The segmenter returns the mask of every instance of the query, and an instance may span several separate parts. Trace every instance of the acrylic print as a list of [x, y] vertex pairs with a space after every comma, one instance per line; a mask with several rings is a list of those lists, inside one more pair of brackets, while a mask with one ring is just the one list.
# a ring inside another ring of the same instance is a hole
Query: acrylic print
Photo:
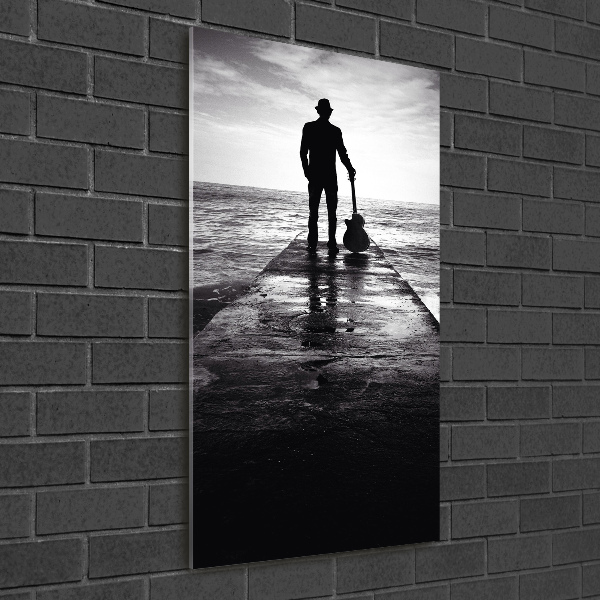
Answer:
[[203, 28], [192, 30], [191, 211], [193, 305], [192, 376], [192, 566], [204, 567], [416, 543], [439, 539], [439, 86], [436, 72], [389, 62]]

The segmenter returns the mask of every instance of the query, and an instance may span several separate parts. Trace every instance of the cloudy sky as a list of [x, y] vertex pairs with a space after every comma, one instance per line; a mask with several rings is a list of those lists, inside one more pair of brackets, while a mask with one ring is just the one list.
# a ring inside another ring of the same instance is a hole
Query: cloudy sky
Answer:
[[[344, 142], [357, 175], [357, 193], [365, 197], [439, 204], [439, 81], [437, 72], [387, 62], [195, 27], [193, 69], [194, 180], [200, 181], [286, 190], [307, 191], [299, 153], [303, 123], [319, 118], [314, 108], [319, 98], [328, 98], [334, 111], [330, 121], [342, 129]], [[339, 194], [349, 195], [350, 191], [345, 169], [338, 160]]]

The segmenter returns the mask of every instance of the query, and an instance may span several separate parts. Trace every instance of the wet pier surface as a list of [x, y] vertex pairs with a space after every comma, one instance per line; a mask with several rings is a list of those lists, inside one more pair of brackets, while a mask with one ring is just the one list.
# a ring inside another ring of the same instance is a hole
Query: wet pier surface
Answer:
[[323, 244], [314, 257], [306, 252], [304, 239], [299, 237], [267, 266], [245, 295], [219, 313], [194, 339], [194, 566], [201, 567], [437, 540], [439, 531], [439, 327], [434, 317], [374, 243], [366, 253], [329, 256]]

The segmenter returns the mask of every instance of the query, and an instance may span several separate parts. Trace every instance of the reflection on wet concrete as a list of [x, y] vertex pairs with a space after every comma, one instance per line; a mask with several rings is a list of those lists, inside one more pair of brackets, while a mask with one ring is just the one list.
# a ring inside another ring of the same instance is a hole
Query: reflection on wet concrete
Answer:
[[298, 238], [268, 265], [246, 294], [216, 315], [194, 341], [194, 562], [197, 567], [400, 544], [437, 539], [439, 528], [438, 469], [439, 325], [415, 293], [386, 260], [374, 243], [367, 253], [328, 255], [324, 245], [314, 257], [306, 253], [304, 240]]

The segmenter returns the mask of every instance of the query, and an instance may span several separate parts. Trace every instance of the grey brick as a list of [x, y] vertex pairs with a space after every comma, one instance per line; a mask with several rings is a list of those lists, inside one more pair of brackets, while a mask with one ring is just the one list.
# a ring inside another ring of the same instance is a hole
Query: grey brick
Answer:
[[454, 269], [454, 302], [501, 305], [519, 305], [521, 296], [521, 279], [519, 274], [489, 271]]
[[189, 221], [188, 223], [189, 212], [187, 207], [183, 206], [150, 204], [148, 208], [149, 212], [149, 243], [154, 244], [188, 246], [189, 228]]
[[548, 197], [551, 192], [552, 167], [538, 163], [520, 162], [496, 158], [488, 158], [488, 189], [492, 191], [511, 192], [529, 195]]
[[589, 236], [600, 237], [600, 206], [591, 205], [587, 204], [585, 207], [585, 214], [586, 218], [585, 223], [585, 234]]
[[600, 452], [600, 422], [595, 421], [593, 422], [586, 422], [583, 426], [583, 453], [595, 453]]
[[169, 198], [187, 198], [187, 160], [153, 156], [147, 156], [109, 151], [95, 150], [95, 172], [96, 190], [119, 193], [162, 197]]
[[453, 127], [453, 117], [451, 113], [447, 111], [440, 111], [440, 145], [446, 147], [450, 147], [452, 144], [453, 135], [452, 131]]
[[249, 600], [282, 600], [329, 595], [333, 589], [333, 577], [332, 558], [315, 558], [291, 563], [281, 562], [250, 565], [248, 572], [248, 578]]
[[453, 270], [449, 268], [440, 267], [440, 298], [441, 302], [451, 302], [453, 295]]
[[556, 51], [594, 59], [600, 59], [600, 33], [597, 28], [587, 27], [581, 26], [573, 23], [556, 20]]
[[145, 596], [144, 583], [142, 579], [136, 580], [128, 580], [115, 583], [99, 584], [90, 584], [86, 581], [84, 585], [69, 588], [62, 587], [58, 589], [47, 591], [37, 591], [37, 600], [142, 600]]
[[586, 241], [563, 239], [555, 239], [553, 245], [553, 266], [555, 270], [563, 270], [600, 273], [600, 242], [594, 241]]
[[523, 600], [563, 600], [579, 598], [581, 584], [579, 571], [578, 567], [568, 569], [556, 569], [548, 572], [532, 573], [522, 575], [520, 579], [520, 598]]
[[38, 192], [36, 196], [35, 207], [35, 221], [36, 233], [41, 235], [90, 239], [111, 240], [141, 242], [143, 238], [143, 226], [142, 222], [143, 206], [141, 202], [97, 198]]
[[577, 423], [551, 423], [546, 424], [529, 424], [521, 426], [521, 441], [520, 448], [522, 456], [541, 456], [567, 454], [579, 454], [581, 451], [581, 426]]
[[532, 9], [582, 20], [585, 13], [584, 0], [525, 0], [525, 7]]
[[84, 490], [75, 490], [55, 492], [42, 492], [37, 494], [37, 502], [36, 533], [40, 535], [48, 534], [98, 530], [140, 527], [144, 526], [144, 501], [145, 491], [143, 487], [127, 487], [125, 488], [99, 488]]
[[486, 317], [484, 309], [471, 309], [456, 307], [441, 309], [441, 320], [440, 339], [444, 342], [454, 341], [471, 342], [485, 342]]
[[600, 344], [600, 314], [572, 313], [556, 313], [553, 318], [553, 342], [556, 344]]
[[0, 292], [0, 334], [7, 335], [30, 335], [32, 332], [32, 325], [31, 321], [32, 315], [32, 294], [25, 292]]
[[453, 352], [453, 376], [455, 380], [487, 381], [492, 380], [518, 380], [520, 373], [520, 353], [518, 348], [512, 348], [487, 346], [488, 347], [454, 347]]
[[537, 419], [550, 417], [550, 387], [508, 387], [490, 386], [487, 391], [488, 395], [487, 416], [489, 420], [502, 419]]
[[521, 126], [516, 124], [497, 120], [474, 117], [463, 115], [455, 115], [455, 130], [454, 139], [456, 148], [460, 148], [483, 151], [485, 152], [517, 156], [521, 154], [522, 141]]
[[[567, 307], [577, 308], [583, 306], [584, 290], [584, 282], [583, 277], [539, 274], [523, 274], [523, 305], [528, 306], [544, 306]], [[558, 240], [554, 240], [555, 245]]]
[[485, 489], [486, 485], [485, 474], [485, 467], [482, 465], [474, 465], [458, 466], [454, 465], [440, 468], [440, 500], [445, 501], [481, 498], [485, 496]]
[[521, 81], [522, 65], [522, 51], [516, 48], [490, 42], [485, 42], [466, 38], [456, 37], [456, 70], [471, 73], [476, 73], [493, 77], [517, 81]]
[[566, 491], [582, 489], [596, 489], [600, 484], [600, 459], [596, 458], [574, 458], [554, 461], [553, 466], [553, 491]]
[[488, 310], [487, 341], [491, 343], [534, 344], [539, 343], [546, 344], [552, 342], [552, 317], [549, 313], [525, 311]]
[[135, 297], [97, 295], [54, 294], [38, 294], [37, 315], [37, 335], [51, 336], [96, 337], [144, 337], [144, 325], [143, 321], [144, 303], [143, 298]]
[[490, 113], [517, 118], [550, 123], [553, 115], [553, 101], [551, 92], [523, 86], [490, 81]]
[[228, 569], [195, 571], [190, 570], [183, 574], [163, 577], [150, 578], [151, 600], [169, 600], [173, 598], [218, 598], [219, 596], [228, 600], [242, 600], [246, 598], [245, 592], [246, 586], [246, 568], [229, 568]]
[[554, 27], [552, 19], [529, 14], [519, 10], [514, 10], [492, 5], [489, 14], [489, 31], [490, 37], [535, 47], [551, 50], [553, 45]]
[[488, 541], [488, 573], [495, 573], [537, 568], [550, 566], [552, 549], [550, 535], [543, 536], [532, 536], [501, 539], [493, 539]]
[[86, 380], [86, 343], [48, 342], [15, 342], [7, 341], [0, 343], [0, 363], [2, 367], [0, 374], [0, 385], [57, 385], [84, 384]]
[[[419, 586], [414, 588], [394, 591], [390, 592], [376, 592], [374, 596], [375, 600], [448, 600], [450, 591], [448, 585], [442, 585], [440, 586], [431, 586], [425, 587]], [[370, 596], [360, 596], [355, 600], [367, 600]]]
[[488, 496], [492, 497], [546, 493], [550, 491], [550, 463], [543, 461], [533, 462], [503, 463], [487, 465], [487, 478]]
[[140, 149], [144, 147], [145, 133], [145, 116], [143, 110], [134, 108], [38, 94], [37, 107], [37, 133], [39, 137], [77, 141]]
[[440, 158], [440, 181], [441, 185], [483, 189], [485, 182], [485, 157], [453, 152], [442, 151]]
[[473, 78], [452, 73], [441, 72], [440, 75], [440, 106], [450, 108], [455, 108], [480, 112], [486, 112], [487, 108], [487, 84], [486, 80]]
[[150, 56], [156, 58], [174, 62], [184, 63], [188, 63], [189, 56], [189, 27], [160, 19], [150, 19]]
[[0, 486], [5, 487], [22, 487], [79, 483], [83, 483], [85, 479], [85, 442], [58, 442], [56, 443], [13, 443], [0, 445]]
[[[296, 39], [331, 46], [373, 54], [375, 50], [375, 21], [371, 18], [348, 13], [343, 13], [312, 5], [302, 4], [296, 4], [296, 18], [295, 23]], [[283, 21], [287, 28], [289, 21], [289, 14], [286, 14]], [[246, 0], [233, 0], [241, 5], [247, 6]], [[287, 35], [287, 31], [281, 30], [283, 35]], [[287, 5], [281, 1], [282, 7]], [[219, 0], [213, 0], [216, 4]]]
[[474, 541], [449, 545], [427, 547], [417, 546], [416, 551], [416, 582], [421, 582], [470, 576], [483, 575], [485, 568], [485, 541]]
[[452, 429], [452, 460], [495, 458], [509, 458], [518, 456], [519, 446], [519, 432], [517, 426], [507, 425], [454, 425]]
[[481, 387], [441, 387], [440, 392], [440, 419], [442, 422], [447, 421], [460, 421], [483, 420], [485, 416], [485, 388]]
[[597, 187], [600, 183], [600, 173], [555, 167], [555, 178], [554, 193], [555, 197], [573, 199], [585, 200], [599, 202], [600, 198], [597, 191]]
[[450, 428], [444, 425], [440, 427], [439, 433], [440, 459], [439, 457], [440, 462], [447, 462], [449, 459], [449, 432]]
[[435, 0], [417, 0], [416, 21], [422, 23], [442, 27], [446, 29], [461, 31], [478, 35], [484, 35], [485, 31], [486, 11], [485, 6], [479, 3], [468, 0], [450, 0], [441, 4]]
[[29, 43], [18, 42], [6, 39], [0, 39], [0, 81], [21, 85], [82, 94], [87, 93], [87, 55], [82, 52], [47, 47]]
[[583, 234], [584, 230], [584, 205], [579, 203], [571, 203], [562, 201], [558, 202], [548, 200], [526, 199], [523, 202], [523, 229], [528, 231], [571, 234]]
[[182, 383], [188, 381], [187, 343], [122, 343], [98, 342], [93, 345], [92, 371], [94, 383]]
[[494, 501], [490, 502], [472, 502], [452, 505], [452, 539], [471, 537], [478, 537], [512, 533], [516, 533], [518, 528], [518, 501]]
[[413, 583], [415, 575], [415, 557], [413, 549], [392, 550], [342, 555], [337, 558], [337, 580], [336, 593], [344, 593], [379, 588], [396, 587]]
[[187, 252], [141, 248], [122, 248], [103, 246], [97, 246], [95, 252], [95, 285], [99, 287], [143, 289], [179, 290], [188, 289], [187, 265], [188, 259]]
[[585, 277], [585, 308], [600, 308], [600, 278], [596, 277]]
[[168, 338], [187, 338], [189, 334], [189, 322], [188, 311], [189, 303], [187, 299], [153, 298], [149, 298], [149, 337]]
[[15, 393], [8, 392], [4, 393], [0, 393], [0, 413], [4, 416], [0, 422], [0, 437], [28, 436], [30, 432], [30, 420], [31, 402], [32, 394], [16, 392]]
[[178, 438], [172, 437], [156, 438], [140, 439], [141, 438], [91, 442], [91, 481], [97, 482], [170, 478], [187, 476], [188, 438]]
[[363, 11], [411, 21], [413, 10], [412, 0], [337, 0], [336, 5]]
[[416, 28], [412, 26], [382, 21], [381, 25], [380, 42], [380, 55], [449, 69], [452, 65], [452, 49], [453, 39], [451, 34]]
[[584, 91], [585, 87], [585, 64], [575, 60], [558, 57], [549, 54], [525, 50], [524, 55], [524, 79], [525, 83], [547, 86], [575, 91]]
[[95, 96], [175, 108], [188, 108], [188, 71], [180, 67], [174, 67], [142, 63], [105, 57], [95, 57], [95, 67], [94, 92]]
[[88, 161], [88, 150], [84, 148], [3, 138], [0, 142], [0, 179], [5, 182], [86, 189], [88, 185], [87, 165]]
[[176, 3], [173, 3], [172, 0], [100, 0], [103, 2], [127, 7], [143, 9], [143, 10], [158, 13], [162, 13], [174, 16], [195, 19], [196, 15], [196, 4], [194, 0], [180, 0]]
[[440, 381], [451, 381], [452, 355], [452, 351], [450, 347], [440, 346], [440, 358], [439, 362], [440, 368]]
[[145, 19], [141, 16], [119, 11], [105, 9], [56, 0], [38, 0], [38, 38], [63, 43], [142, 56], [144, 55], [145, 45], [144, 35]]
[[583, 565], [582, 572], [582, 595], [585, 597], [597, 594], [600, 590], [600, 565], [596, 564], [589, 564], [587, 565]]
[[188, 410], [189, 396], [187, 390], [152, 390], [150, 394], [149, 417], [149, 428], [151, 431], [172, 430], [184, 430], [188, 428]]
[[30, 131], [30, 94], [23, 92], [11, 90], [0, 90], [0, 132], [12, 134], [25, 135], [29, 135]]
[[487, 265], [492, 266], [515, 267], [534, 269], [550, 269], [552, 265], [551, 250], [551, 238], [517, 234], [487, 233]]
[[557, 496], [542, 498], [521, 499], [520, 510], [520, 528], [522, 532], [538, 531], [575, 527], [579, 525], [581, 521], [581, 500], [579, 495], [570, 495], [566, 496]]
[[72, 392], [39, 392], [37, 399], [37, 433], [45, 435], [75, 433], [98, 433], [115, 432], [122, 433], [126, 432], [143, 431], [144, 427], [144, 393], [132, 391], [76, 391]]
[[589, 529], [570, 532], [564, 532], [553, 534], [553, 564], [558, 565], [600, 559], [600, 529]]
[[65, 540], [37, 541], [17, 543], [0, 546], [0, 563], [4, 567], [0, 572], [0, 588], [5, 588], [78, 581], [83, 577], [83, 539], [66, 539]]
[[93, 578], [174, 570], [188, 568], [188, 556], [187, 531], [176, 530], [172, 531], [142, 532], [129, 534], [120, 534], [97, 536], [91, 536], [89, 543], [90, 550], [89, 577]]
[[600, 166], [600, 136], [586, 135], [586, 143], [585, 160], [585, 164], [591, 166]]
[[564, 125], [583, 129], [600, 131], [600, 100], [593, 98], [556, 93], [555, 96], [554, 111], [555, 115], [555, 123], [558, 125]]
[[447, 263], [483, 265], [485, 261], [485, 234], [482, 232], [475, 232], [450, 229], [450, 230], [440, 230], [440, 239], [441, 261]]
[[188, 146], [189, 142], [188, 135], [189, 127], [188, 122], [189, 118], [185, 115], [153, 111], [149, 112], [149, 147], [151, 151], [172, 153], [179, 154], [188, 154]]
[[522, 378], [532, 380], [574, 380], [583, 378], [584, 365], [583, 348], [522, 348]]
[[553, 387], [553, 417], [589, 417], [600, 416], [600, 404], [597, 400], [600, 393], [600, 386], [588, 384], [582, 386], [564, 385]]
[[524, 126], [524, 148], [523, 152], [525, 157], [578, 164], [582, 164], [584, 159], [584, 137], [583, 133], [578, 133], [561, 130], [554, 130], [541, 127], [536, 127]]
[[28, 36], [30, 32], [30, 24], [29, 3], [22, 0], [4, 0], [0, 6], [0, 31], [23, 36]]
[[30, 216], [31, 194], [27, 191], [20, 190], [0, 189], [0, 231], [8, 233], [19, 234], [28, 234], [30, 230]]
[[452, 584], [452, 600], [496, 600], [500, 598], [503, 600], [518, 600], [518, 577], [500, 577], [498, 578], [491, 578], [483, 580], [470, 582], [460, 582]]
[[24, 537], [28, 537], [30, 532], [29, 520], [30, 516], [30, 496], [23, 494], [16, 495], [0, 495], [0, 538], [3, 539]]
[[183, 523], [188, 522], [188, 503], [189, 489], [187, 484], [162, 484], [158, 485], [151, 485], [149, 489], [149, 525], [163, 525]]
[[289, 4], [283, 0], [232, 0], [225, 4], [217, 0], [204, 0], [202, 4], [202, 20], [205, 22], [245, 29], [286, 37], [290, 36], [290, 21], [291, 13]]
[[586, 379], [600, 379], [600, 348], [593, 347], [589, 347], [585, 349], [585, 375]]
[[593, 23], [600, 24], [600, 5], [597, 4], [595, 0], [587, 0], [586, 13], [586, 17], [587, 21]]
[[466, 193], [457, 191], [454, 195], [453, 208], [453, 219], [454, 225], [470, 227], [481, 227], [497, 229], [519, 230], [521, 222], [521, 199], [517, 197], [495, 195]]
[[[583, 525], [600, 523], [600, 492], [592, 492], [590, 493], [583, 493], [582, 497], [583, 503]], [[581, 522], [581, 517], [576, 524], [579, 525]], [[574, 498], [580, 499], [579, 494]]]

